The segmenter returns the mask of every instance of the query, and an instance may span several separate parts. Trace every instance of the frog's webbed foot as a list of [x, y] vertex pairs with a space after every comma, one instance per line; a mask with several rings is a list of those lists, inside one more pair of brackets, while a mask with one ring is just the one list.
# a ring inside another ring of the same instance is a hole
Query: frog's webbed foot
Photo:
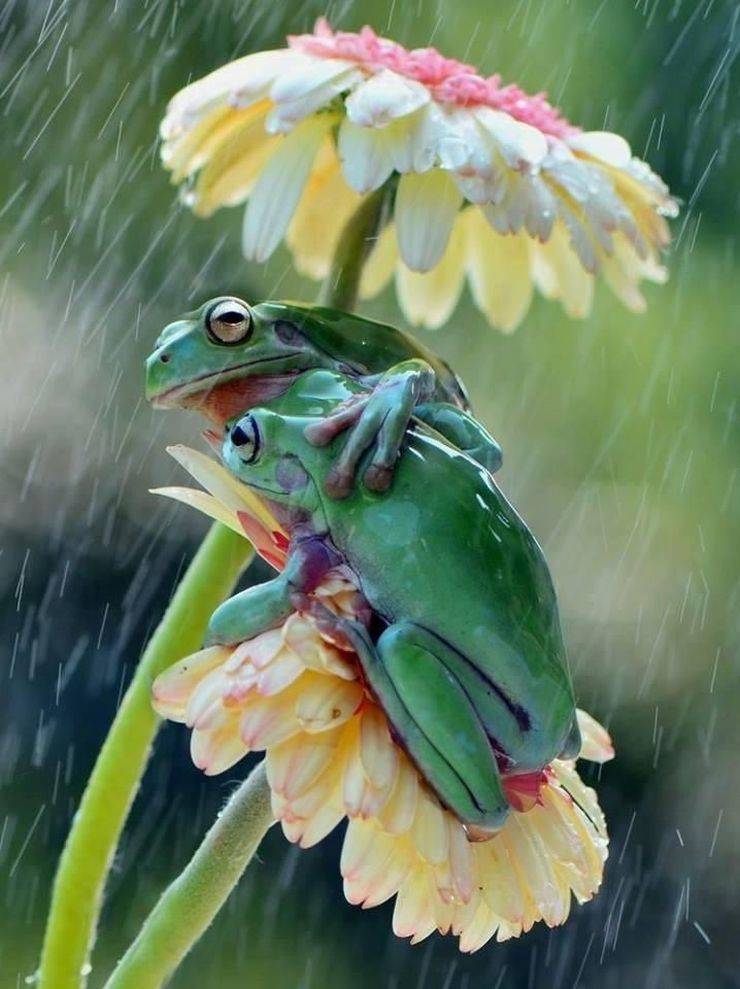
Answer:
[[471, 457], [492, 474], [499, 470], [503, 461], [503, 453], [498, 443], [473, 416], [459, 408], [448, 403], [436, 402], [429, 402], [417, 406], [414, 412], [414, 416], [433, 428], [454, 446]]
[[400, 740], [428, 784], [445, 804], [466, 824], [482, 832], [491, 832], [501, 827], [509, 812], [494, 752], [478, 717], [462, 687], [434, 652], [437, 639], [411, 622], [389, 626], [374, 645], [366, 628], [358, 623], [334, 618], [335, 625], [341, 635], [357, 652], [366, 678]]
[[374, 448], [364, 473], [364, 484], [371, 490], [378, 492], [386, 491], [392, 482], [393, 472], [407, 428], [417, 402], [429, 391], [434, 379], [433, 371], [422, 361], [408, 361], [392, 369], [380, 380], [371, 393], [350, 400], [328, 417], [307, 427], [305, 431], [306, 438], [313, 444], [319, 446], [329, 444], [339, 433], [351, 428], [348, 438], [325, 482], [326, 491], [334, 498], [346, 498], [352, 490], [360, 461], [368, 449]]

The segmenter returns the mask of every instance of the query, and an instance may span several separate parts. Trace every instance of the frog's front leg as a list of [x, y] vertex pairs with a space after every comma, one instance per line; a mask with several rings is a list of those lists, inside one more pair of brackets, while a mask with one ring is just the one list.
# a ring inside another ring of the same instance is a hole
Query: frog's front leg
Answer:
[[284, 571], [274, 579], [246, 590], [233, 596], [216, 609], [210, 620], [206, 635], [206, 645], [231, 645], [244, 641], [280, 624], [294, 611], [293, 596], [308, 594], [315, 589], [325, 575], [338, 561], [338, 555], [321, 536], [311, 534], [294, 539]]
[[370, 394], [358, 396], [331, 415], [306, 427], [306, 437], [313, 445], [322, 446], [328, 444], [341, 432], [351, 427], [349, 436], [325, 482], [326, 491], [334, 498], [344, 498], [352, 491], [359, 462], [367, 450], [374, 445], [374, 450], [365, 470], [364, 483], [369, 489], [380, 492], [388, 489], [392, 480], [393, 471], [407, 427], [417, 404], [428, 399], [434, 392], [436, 377], [432, 367], [421, 359], [412, 359], [396, 365], [380, 377]]
[[429, 402], [418, 405], [414, 410], [414, 417], [429, 425], [457, 448], [468, 455], [492, 474], [501, 467], [503, 458], [501, 447], [482, 425], [472, 416], [454, 405], [440, 402]]
[[389, 626], [374, 644], [364, 625], [335, 617], [322, 608], [324, 619], [335, 626], [357, 653], [367, 682], [381, 705], [395, 732], [426, 781], [444, 803], [466, 824], [488, 832], [500, 828], [508, 816], [509, 810], [492, 746], [466, 693], [438, 655], [443, 644], [433, 635], [414, 623], [404, 622]]

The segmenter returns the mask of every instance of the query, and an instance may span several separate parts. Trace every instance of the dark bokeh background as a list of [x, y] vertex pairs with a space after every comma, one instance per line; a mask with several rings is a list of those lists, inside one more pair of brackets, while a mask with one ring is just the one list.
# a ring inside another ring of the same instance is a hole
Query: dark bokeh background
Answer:
[[[739, 836], [738, 753], [737, 433], [733, 421], [738, 385], [738, 93], [736, 68], [740, 7], [726, 0], [441, 0], [349, 2], [330, 8], [334, 22], [355, 29], [366, 21], [411, 46], [430, 43], [535, 90], [543, 88], [585, 127], [617, 129], [660, 171], [683, 200], [667, 287], [648, 289], [649, 315], [629, 316], [601, 288], [593, 317], [575, 325], [541, 299], [513, 338], [493, 333], [466, 299], [444, 331], [424, 336], [462, 373], [482, 417], [506, 449], [503, 483], [543, 541], [555, 572], [580, 701], [613, 730], [619, 756], [596, 782], [611, 825], [612, 851], [602, 894], [558, 931], [537, 930], [517, 943], [490, 945], [472, 958], [457, 955], [454, 940], [434, 938], [414, 949], [392, 937], [389, 906], [365, 913], [344, 904], [338, 870], [340, 833], [304, 854], [273, 831], [228, 906], [172, 983], [180, 989], [210, 986], [660, 987], [738, 985]], [[163, 323], [224, 289], [252, 297], [313, 297], [315, 286], [295, 278], [283, 251], [266, 266], [245, 265], [238, 251], [239, 210], [200, 223], [180, 207], [158, 163], [156, 129], [167, 99], [180, 85], [240, 53], [281, 44], [285, 31], [306, 30], [322, 9], [319, 3], [60, 0], [9, 0], [0, 7], [0, 368], [0, 587], [2, 591], [0, 690], [0, 985], [18, 987], [35, 968], [54, 864], [85, 779], [147, 635], [206, 526], [196, 513], [152, 499], [146, 489], [181, 478], [162, 450], [167, 442], [197, 440], [198, 423], [185, 415], [152, 413], [142, 400], [141, 361]], [[244, 766], [207, 781], [189, 763], [185, 730], [164, 727], [113, 872], [90, 984], [98, 987], [166, 882], [180, 870]], [[390, 291], [365, 311], [399, 321]]]

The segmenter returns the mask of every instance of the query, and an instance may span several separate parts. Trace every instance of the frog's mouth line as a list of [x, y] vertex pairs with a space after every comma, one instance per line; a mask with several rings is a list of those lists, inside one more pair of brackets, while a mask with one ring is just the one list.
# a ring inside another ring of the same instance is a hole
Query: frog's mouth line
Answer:
[[[265, 365], [301, 355], [302, 351], [283, 354], [278, 357], [267, 357], [249, 361], [213, 372], [208, 372], [151, 397], [151, 404], [157, 407], [168, 407], [180, 400], [202, 392], [214, 391], [222, 384], [226, 384], [234, 380], [233, 374], [244, 369], [261, 365]], [[214, 383], [209, 388], [209, 382]]]

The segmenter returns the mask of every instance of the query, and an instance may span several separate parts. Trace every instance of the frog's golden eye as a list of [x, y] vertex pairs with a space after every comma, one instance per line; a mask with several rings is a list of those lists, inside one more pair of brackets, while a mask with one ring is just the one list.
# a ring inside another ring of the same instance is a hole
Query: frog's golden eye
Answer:
[[213, 342], [222, 345], [233, 345], [242, 343], [250, 336], [252, 329], [252, 318], [249, 306], [237, 299], [227, 299], [216, 303], [206, 316], [206, 326], [208, 335]]

